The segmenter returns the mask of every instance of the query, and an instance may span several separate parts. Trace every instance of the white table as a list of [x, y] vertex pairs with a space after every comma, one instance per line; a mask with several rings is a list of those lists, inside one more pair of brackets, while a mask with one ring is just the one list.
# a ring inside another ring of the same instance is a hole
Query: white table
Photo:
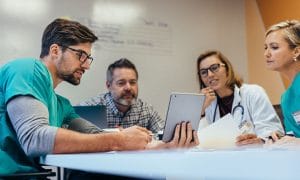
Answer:
[[149, 178], [176, 177], [176, 179], [197, 179], [201, 178], [210, 179], [272, 179], [300, 179], [300, 150], [277, 150], [255, 149], [249, 149], [247, 150], [215, 151], [147, 151], [97, 153], [75, 154], [53, 155], [49, 155], [42, 157], [40, 162], [49, 165], [86, 171], [126, 176]]

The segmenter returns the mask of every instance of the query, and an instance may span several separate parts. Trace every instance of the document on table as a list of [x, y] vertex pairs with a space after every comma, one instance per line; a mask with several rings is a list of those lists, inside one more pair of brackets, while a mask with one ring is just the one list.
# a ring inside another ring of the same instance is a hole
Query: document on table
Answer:
[[228, 149], [235, 148], [236, 137], [240, 135], [241, 133], [240, 128], [239, 130], [239, 125], [238, 121], [234, 120], [232, 115], [230, 114], [226, 114], [228, 115], [224, 116], [220, 119], [214, 123], [199, 131], [198, 130], [198, 135], [200, 143], [199, 148], [208, 149]]

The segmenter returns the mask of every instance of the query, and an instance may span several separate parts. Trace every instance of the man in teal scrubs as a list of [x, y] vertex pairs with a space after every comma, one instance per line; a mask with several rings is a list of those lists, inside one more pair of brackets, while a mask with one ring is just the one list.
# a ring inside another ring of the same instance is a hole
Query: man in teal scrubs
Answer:
[[[199, 144], [196, 132], [193, 132], [189, 123], [183, 123], [177, 126], [173, 140], [168, 143], [159, 142], [155, 143], [148, 143], [152, 140], [150, 132], [144, 128], [136, 126], [132, 127], [113, 133], [100, 133], [102, 130], [91, 124], [78, 116], [74, 111], [69, 101], [65, 98], [56, 94], [54, 90], [61, 81], [66, 81], [74, 85], [80, 84], [80, 80], [85, 71], [89, 69], [93, 59], [91, 55], [92, 44], [98, 39], [90, 29], [77, 22], [63, 19], [56, 19], [47, 26], [43, 34], [42, 41], [42, 47], [40, 59], [20, 59], [12, 61], [0, 68], [0, 176], [14, 173], [38, 171], [39, 167], [36, 158], [45, 154], [95, 152], [118, 150], [137, 150], [149, 148], [158, 148], [189, 147]], [[70, 127], [77, 126], [78, 132], [67, 129], [61, 128], [62, 124], [66, 124]]]

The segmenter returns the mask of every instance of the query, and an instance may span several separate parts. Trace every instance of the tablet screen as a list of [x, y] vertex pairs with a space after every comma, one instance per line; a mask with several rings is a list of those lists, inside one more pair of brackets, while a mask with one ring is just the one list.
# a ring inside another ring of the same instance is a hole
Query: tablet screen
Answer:
[[192, 128], [197, 131], [201, 117], [201, 113], [205, 98], [205, 94], [203, 94], [181, 93], [172, 93], [170, 96], [169, 106], [168, 108], [164, 131], [162, 140], [165, 142], [168, 142], [172, 140], [175, 130], [176, 125], [184, 121], [188, 121], [191, 122]]

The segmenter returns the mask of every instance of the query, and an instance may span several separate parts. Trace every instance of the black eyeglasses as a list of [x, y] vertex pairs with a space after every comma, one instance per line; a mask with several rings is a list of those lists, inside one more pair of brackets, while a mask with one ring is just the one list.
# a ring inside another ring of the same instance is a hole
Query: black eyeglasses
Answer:
[[213, 64], [207, 68], [200, 69], [198, 73], [199, 76], [203, 77], [203, 78], [208, 76], [208, 70], [209, 70], [213, 73], [214, 73], [218, 72], [221, 66], [224, 66], [225, 68], [225, 64], [219, 63], [215, 63], [217, 64]]
[[62, 47], [66, 48], [75, 52], [76, 52], [76, 54], [79, 58], [79, 62], [80, 60], [81, 64], [84, 64], [87, 60], [88, 62], [88, 63], [90, 66], [93, 61], [93, 57], [84, 51], [79, 49], [75, 49], [67, 46], [59, 45]]

